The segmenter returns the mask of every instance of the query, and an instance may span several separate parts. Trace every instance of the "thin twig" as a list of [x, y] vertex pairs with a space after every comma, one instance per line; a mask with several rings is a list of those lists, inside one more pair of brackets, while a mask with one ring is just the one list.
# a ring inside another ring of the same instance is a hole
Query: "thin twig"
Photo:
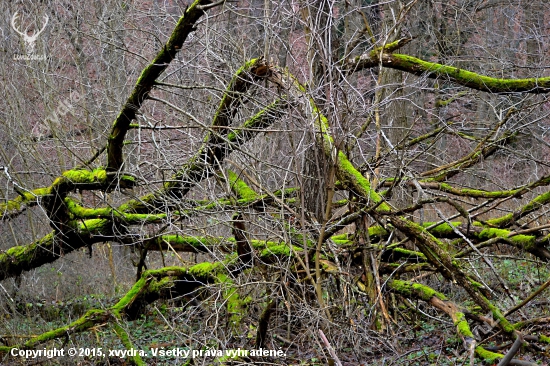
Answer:
[[337, 366], [342, 366], [342, 364], [337, 355], [336, 354], [335, 350], [333, 348], [330, 344], [328, 340], [325, 335], [321, 329], [319, 329], [319, 333], [321, 338], [325, 344], [326, 347], [334, 361]]

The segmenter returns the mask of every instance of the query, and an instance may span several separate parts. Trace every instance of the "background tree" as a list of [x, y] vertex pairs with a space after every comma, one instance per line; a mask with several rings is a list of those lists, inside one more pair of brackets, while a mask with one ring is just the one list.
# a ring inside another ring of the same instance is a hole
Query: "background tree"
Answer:
[[[533, 1], [291, 1], [97, 2], [82, 4], [54, 0], [40, 3], [23, 1], [0, 4], [4, 23], [1, 114], [1, 138], [0, 333], [2, 362], [18, 362], [10, 354], [11, 349], [73, 346], [147, 350], [158, 347], [285, 350], [285, 357], [240, 356], [242, 363], [295, 363], [305, 359], [338, 364], [445, 363], [533, 364], [544, 359], [548, 304], [540, 299], [548, 284], [548, 176], [547, 103], [550, 80], [545, 74], [546, 55], [545, 2]], [[47, 15], [49, 21], [30, 56], [21, 35], [9, 27], [16, 11], [30, 34]], [[128, 359], [134, 364], [178, 364], [182, 359], [136, 355]], [[106, 361], [92, 354], [90, 362]]]

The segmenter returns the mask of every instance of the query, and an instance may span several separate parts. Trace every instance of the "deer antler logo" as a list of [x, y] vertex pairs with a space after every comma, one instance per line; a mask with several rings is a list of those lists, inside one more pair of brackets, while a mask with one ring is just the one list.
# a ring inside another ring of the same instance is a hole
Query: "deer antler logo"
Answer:
[[31, 54], [34, 53], [35, 43], [38, 37], [44, 30], [48, 24], [49, 18], [46, 14], [44, 17], [44, 23], [43, 27], [39, 30], [34, 29], [33, 33], [29, 37], [28, 33], [29, 27], [27, 27], [22, 31], [18, 30], [16, 25], [16, 21], [19, 17], [18, 12], [15, 12], [12, 18], [11, 23], [12, 28], [19, 34], [24, 38], [27, 54]]

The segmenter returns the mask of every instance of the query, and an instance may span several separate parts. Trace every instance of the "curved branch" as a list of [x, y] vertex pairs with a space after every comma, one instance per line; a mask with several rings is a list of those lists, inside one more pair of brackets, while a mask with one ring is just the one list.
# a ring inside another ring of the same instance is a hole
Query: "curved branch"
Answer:
[[482, 91], [494, 93], [516, 93], [521, 92], [538, 94], [550, 92], [550, 77], [518, 79], [505, 79], [486, 76], [456, 67], [426, 61], [412, 56], [401, 54], [394, 54], [383, 52], [387, 50], [375, 50], [363, 54], [347, 61], [345, 67], [351, 71], [357, 71], [362, 69], [376, 67], [381, 65], [385, 67], [403, 71], [412, 74], [419, 76], [423, 76], [434, 79], [444, 79], [469, 88]]
[[[279, 99], [266, 107], [244, 123], [242, 127], [237, 128], [228, 134], [225, 138], [221, 139], [215, 135], [209, 135], [213, 140], [207, 139], [198, 153], [178, 172], [167, 182], [164, 184], [164, 188], [153, 193], [147, 195], [136, 200], [132, 200], [119, 207], [119, 210], [126, 212], [139, 213], [145, 213], [153, 211], [155, 207], [160, 207], [167, 204], [167, 199], [178, 199], [184, 196], [191, 188], [204, 179], [208, 178], [211, 174], [212, 169], [220, 162], [222, 162], [238, 145], [236, 144], [246, 142], [254, 136], [257, 130], [264, 128], [272, 124], [279, 116], [288, 103], [281, 99]], [[217, 144], [213, 143], [215, 140]]]

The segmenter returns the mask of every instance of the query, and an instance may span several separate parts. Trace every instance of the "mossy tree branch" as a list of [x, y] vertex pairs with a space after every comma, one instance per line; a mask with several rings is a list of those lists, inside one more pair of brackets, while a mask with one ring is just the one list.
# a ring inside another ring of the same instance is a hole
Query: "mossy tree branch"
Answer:
[[470, 351], [470, 347], [474, 348], [477, 355], [486, 362], [493, 363], [503, 358], [503, 355], [485, 350], [482, 346], [476, 346], [475, 338], [466, 320], [465, 313], [455, 304], [447, 299], [445, 295], [436, 291], [429, 287], [421, 284], [398, 280], [390, 280], [386, 282], [388, 290], [410, 299], [419, 299], [424, 301], [447, 314], [452, 320], [456, 328], [458, 334], [463, 340], [466, 351]]
[[198, 21], [205, 13], [202, 6], [213, 4], [213, 0], [196, 0], [188, 7], [183, 16], [181, 16], [169, 39], [156, 56], [143, 70], [137, 81], [133, 90], [113, 124], [108, 143], [108, 155], [107, 170], [116, 172], [121, 170], [124, 162], [123, 153], [124, 140], [127, 132], [130, 127], [131, 121], [135, 119], [136, 113], [140, 108], [155, 84], [155, 80], [160, 76], [179, 52], [190, 33], [196, 29], [195, 26]]
[[411, 56], [403, 54], [393, 54], [389, 49], [376, 49], [346, 61], [345, 68], [351, 72], [358, 71], [363, 69], [381, 66], [398, 70], [419, 76], [429, 77], [427, 78], [448, 80], [471, 89], [494, 93], [531, 93], [538, 94], [550, 92], [550, 77], [518, 79], [511, 79], [497, 78], [483, 75], [460, 68], [427, 61]]
[[[27, 207], [31, 207], [37, 205], [42, 198], [56, 194], [63, 196], [68, 193], [75, 190], [110, 190], [116, 188], [111, 181], [106, 170], [99, 168], [94, 170], [74, 169], [63, 172], [50, 186], [21, 192], [19, 196], [14, 199], [0, 204], [0, 217], [3, 219], [13, 218], [24, 212]], [[128, 175], [122, 175], [119, 182], [121, 188], [132, 188], [136, 183], [136, 179]]]

